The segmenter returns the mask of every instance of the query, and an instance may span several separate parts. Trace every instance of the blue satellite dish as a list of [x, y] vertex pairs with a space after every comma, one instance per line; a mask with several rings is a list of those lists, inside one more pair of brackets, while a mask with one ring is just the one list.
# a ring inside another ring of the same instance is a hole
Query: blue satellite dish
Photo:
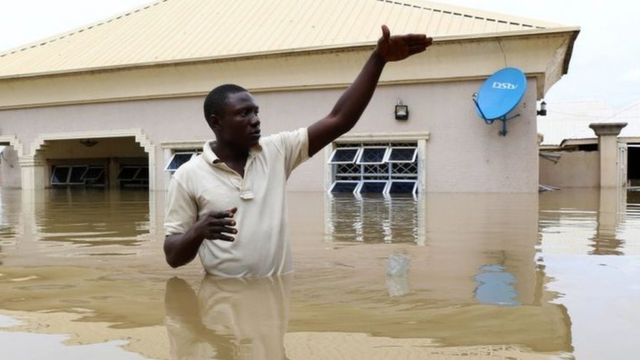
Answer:
[[527, 88], [527, 82], [525, 74], [519, 69], [511, 67], [507, 67], [498, 71], [489, 77], [483, 84], [473, 98], [479, 116], [483, 118], [486, 123], [491, 124], [496, 120], [503, 121], [503, 130], [499, 133], [506, 136], [506, 121], [520, 114], [508, 118], [508, 114], [514, 110], [523, 98]]

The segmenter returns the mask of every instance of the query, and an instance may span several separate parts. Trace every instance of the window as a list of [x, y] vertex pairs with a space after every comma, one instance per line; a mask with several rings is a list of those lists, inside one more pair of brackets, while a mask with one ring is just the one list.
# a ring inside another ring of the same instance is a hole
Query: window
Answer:
[[364, 147], [360, 153], [360, 156], [358, 157], [357, 164], [383, 164], [385, 161], [386, 154], [388, 150], [388, 147]]
[[117, 178], [117, 180], [125, 181], [134, 180], [134, 179], [140, 170], [140, 167], [134, 166], [123, 166], [121, 169]]
[[90, 166], [84, 175], [84, 180], [89, 181], [96, 181], [100, 179], [104, 174], [104, 167]]
[[72, 166], [71, 169], [68, 181], [69, 184], [84, 184], [84, 176], [88, 168], [87, 166]]
[[165, 170], [171, 173], [175, 172], [178, 168], [191, 159], [196, 156], [202, 151], [199, 150], [183, 150], [174, 153], [167, 163]]
[[417, 155], [417, 147], [393, 147], [389, 153], [387, 161], [391, 163], [411, 163], [415, 162]]
[[415, 195], [417, 190], [417, 181], [413, 180], [391, 180], [386, 191], [387, 194], [391, 194], [410, 193]]
[[57, 166], [53, 168], [51, 180], [51, 184], [54, 185], [66, 185], [71, 169], [70, 167], [66, 166]]
[[332, 186], [330, 190], [330, 192], [335, 193], [354, 193], [354, 192], [360, 183], [359, 181], [335, 181]]
[[388, 181], [365, 180], [360, 183], [360, 187], [358, 188], [357, 192], [361, 194], [364, 193], [377, 193], [382, 194], [384, 193], [388, 183]]
[[149, 172], [148, 166], [144, 165], [125, 165], [122, 166], [117, 178], [119, 181], [121, 187], [144, 187], [148, 186]]
[[347, 193], [364, 194], [368, 193], [397, 194], [403, 193], [416, 194], [418, 181], [418, 154], [416, 142], [398, 143], [383, 143], [349, 144], [338, 144], [336, 148], [331, 155], [329, 162], [332, 166], [333, 183], [329, 189], [330, 193]]
[[53, 167], [50, 181], [51, 185], [62, 185], [66, 186], [71, 185], [100, 184], [104, 184], [104, 167], [100, 166], [78, 165], [60, 165]]
[[134, 179], [135, 180], [144, 180], [148, 181], [149, 179], [149, 171], [148, 167], [142, 167], [135, 176]]
[[83, 179], [86, 185], [93, 186], [106, 186], [106, 175], [104, 166], [89, 166], [87, 170], [84, 174]]
[[336, 148], [330, 158], [329, 164], [350, 164], [354, 163], [360, 152], [362, 148], [354, 147], [349, 148], [345, 147], [343, 148]]

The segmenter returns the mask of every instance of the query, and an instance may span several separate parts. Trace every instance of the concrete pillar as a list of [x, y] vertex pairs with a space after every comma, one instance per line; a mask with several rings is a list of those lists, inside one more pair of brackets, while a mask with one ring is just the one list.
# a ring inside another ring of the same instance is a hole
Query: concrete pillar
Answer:
[[117, 177], [119, 173], [120, 167], [119, 168], [119, 163], [116, 159], [112, 158], [109, 159], [108, 170], [108, 188], [114, 190], [119, 188], [118, 183]]
[[623, 249], [624, 241], [618, 238], [618, 231], [619, 225], [623, 222], [626, 206], [626, 191], [619, 188], [608, 188], [600, 190], [599, 206], [597, 220], [598, 221], [596, 234], [592, 240], [592, 244], [593, 250], [590, 254], [597, 255], [623, 255]]
[[27, 190], [35, 190], [44, 189], [48, 184], [46, 165], [44, 161], [35, 156], [24, 156], [19, 158], [19, 162], [21, 170], [21, 188]]
[[625, 127], [628, 123], [593, 123], [588, 126], [595, 132], [598, 137], [598, 146], [600, 154], [600, 188], [607, 188], [622, 186], [624, 180], [619, 178], [618, 149], [618, 139], [617, 137], [620, 133], [621, 129]]

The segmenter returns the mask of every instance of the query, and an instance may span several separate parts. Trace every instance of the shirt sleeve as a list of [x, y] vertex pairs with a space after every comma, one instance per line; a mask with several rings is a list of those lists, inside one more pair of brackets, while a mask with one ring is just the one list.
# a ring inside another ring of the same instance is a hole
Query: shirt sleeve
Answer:
[[308, 159], [309, 159], [309, 150], [308, 132], [307, 128], [302, 128], [297, 130], [289, 132], [284, 132], [279, 134], [280, 141], [285, 160], [285, 169], [287, 177], [289, 176], [294, 169]]
[[177, 179], [173, 178], [169, 184], [165, 206], [165, 219], [164, 223], [165, 235], [182, 234], [186, 232], [195, 222], [197, 218], [197, 205], [194, 199]]

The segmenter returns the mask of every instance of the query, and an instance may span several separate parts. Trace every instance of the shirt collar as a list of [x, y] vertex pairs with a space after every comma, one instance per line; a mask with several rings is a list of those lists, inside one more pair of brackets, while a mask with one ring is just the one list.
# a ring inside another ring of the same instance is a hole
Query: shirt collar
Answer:
[[[219, 158], [212, 149], [212, 145], [216, 143], [215, 139], [205, 142], [203, 149], [203, 156], [205, 160], [208, 164], [215, 165], [223, 162]], [[253, 157], [258, 153], [262, 151], [262, 147], [259, 143], [250, 149], [249, 153], [249, 157]]]

